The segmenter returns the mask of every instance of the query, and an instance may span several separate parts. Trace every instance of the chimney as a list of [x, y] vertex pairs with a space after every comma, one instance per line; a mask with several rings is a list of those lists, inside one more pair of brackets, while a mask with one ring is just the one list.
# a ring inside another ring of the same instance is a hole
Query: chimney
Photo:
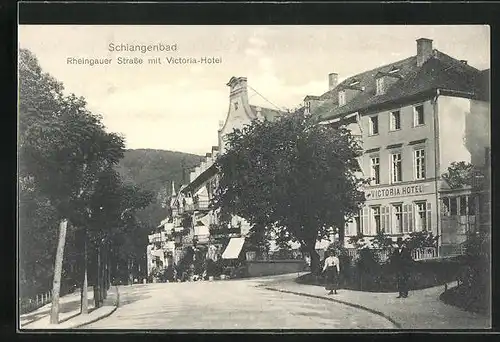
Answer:
[[417, 66], [422, 66], [432, 55], [433, 48], [432, 45], [432, 40], [427, 38], [421, 38], [416, 40], [417, 44]]
[[335, 88], [337, 86], [338, 82], [338, 74], [336, 73], [331, 73], [328, 75], [329, 83], [329, 90], [331, 90]]

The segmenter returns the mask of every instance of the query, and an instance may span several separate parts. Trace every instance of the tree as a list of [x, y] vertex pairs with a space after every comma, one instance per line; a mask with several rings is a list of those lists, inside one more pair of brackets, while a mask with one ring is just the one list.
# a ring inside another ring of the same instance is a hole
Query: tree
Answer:
[[463, 161], [458, 162], [452, 162], [445, 173], [442, 176], [442, 177], [450, 187], [452, 189], [456, 189], [461, 188], [465, 186], [472, 186], [473, 182], [475, 167], [470, 163]]
[[357, 177], [355, 173], [360, 170], [357, 159], [360, 155], [358, 141], [345, 126], [341, 126], [336, 128], [315, 123], [299, 113], [289, 113], [272, 122], [256, 120], [243, 128], [235, 130], [227, 136], [228, 151], [217, 159], [216, 165], [219, 173], [219, 185], [215, 198], [215, 204], [221, 208], [221, 212], [233, 214], [243, 217], [252, 224], [260, 223], [271, 229], [284, 230], [293, 241], [298, 241], [311, 256], [311, 268], [317, 270], [319, 263], [319, 256], [315, 250], [316, 241], [330, 235], [335, 227], [339, 230], [339, 235], [343, 240], [344, 220], [354, 215], [364, 201], [364, 193], [359, 189], [366, 181]]
[[[58, 306], [60, 278], [62, 267], [67, 221], [78, 228], [83, 223], [88, 212], [88, 200], [92, 194], [98, 174], [109, 165], [115, 165], [123, 155], [124, 143], [120, 136], [106, 132], [99, 116], [93, 114], [87, 110], [85, 100], [74, 95], [64, 96], [62, 85], [49, 75], [43, 72], [35, 56], [27, 50], [21, 48], [19, 67], [19, 86], [20, 90], [19, 119], [19, 177], [22, 190], [32, 191], [36, 189], [54, 209], [56, 218], [60, 225], [60, 239], [57, 250], [55, 268], [53, 301], [51, 323], [58, 323]], [[31, 189], [26, 189], [25, 183], [31, 184]]]

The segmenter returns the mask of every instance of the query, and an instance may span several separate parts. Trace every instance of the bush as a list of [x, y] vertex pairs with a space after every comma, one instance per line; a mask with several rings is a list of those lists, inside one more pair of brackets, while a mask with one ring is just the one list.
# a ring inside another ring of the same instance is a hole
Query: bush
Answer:
[[[383, 264], [378, 263], [375, 254], [368, 249], [366, 252], [361, 252], [359, 260], [353, 265], [341, 268], [341, 288], [359, 291], [376, 292], [397, 292], [396, 271], [390, 261]], [[456, 280], [459, 273], [464, 264], [464, 260], [459, 258], [449, 259], [422, 261], [414, 262], [411, 270], [409, 282], [410, 290], [415, 290], [427, 288], [440, 285]], [[325, 282], [323, 277], [315, 277], [310, 274], [297, 278], [298, 283], [324, 286]]]
[[434, 236], [432, 232], [426, 231], [422, 231], [420, 232], [412, 232], [405, 240], [407, 247], [411, 250], [418, 248], [431, 247], [437, 247], [437, 244], [439, 236]]

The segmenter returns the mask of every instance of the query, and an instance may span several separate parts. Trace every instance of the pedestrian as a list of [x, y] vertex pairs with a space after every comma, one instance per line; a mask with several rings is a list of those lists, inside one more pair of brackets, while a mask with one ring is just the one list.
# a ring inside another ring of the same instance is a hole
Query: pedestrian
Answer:
[[325, 254], [326, 258], [324, 261], [323, 273], [326, 275], [326, 285], [325, 289], [329, 291], [328, 295], [329, 294], [337, 294], [338, 285], [339, 283], [340, 269], [340, 265], [339, 258], [335, 255], [334, 251], [327, 252]]
[[398, 237], [397, 242], [397, 247], [393, 255], [393, 262], [396, 270], [397, 282], [397, 286], [399, 294], [397, 298], [407, 298], [409, 290], [408, 282], [410, 274], [410, 268], [413, 260], [412, 259], [411, 254], [408, 248], [401, 237]]

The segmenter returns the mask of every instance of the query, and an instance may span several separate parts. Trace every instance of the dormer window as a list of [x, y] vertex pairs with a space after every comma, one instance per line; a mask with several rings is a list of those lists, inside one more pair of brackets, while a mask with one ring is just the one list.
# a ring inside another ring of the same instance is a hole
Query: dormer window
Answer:
[[346, 98], [345, 94], [346, 95], [344, 90], [340, 91], [339, 90], [338, 97], [339, 106], [344, 106], [346, 103]]
[[358, 80], [354, 80], [348, 85], [352, 87], [353, 86], [359, 85], [360, 82]]
[[384, 78], [382, 77], [380, 77], [376, 79], [376, 95], [379, 95], [384, 94], [385, 90], [384, 83]]
[[392, 74], [399, 72], [400, 69], [395, 67], [393, 69], [388, 72]]

